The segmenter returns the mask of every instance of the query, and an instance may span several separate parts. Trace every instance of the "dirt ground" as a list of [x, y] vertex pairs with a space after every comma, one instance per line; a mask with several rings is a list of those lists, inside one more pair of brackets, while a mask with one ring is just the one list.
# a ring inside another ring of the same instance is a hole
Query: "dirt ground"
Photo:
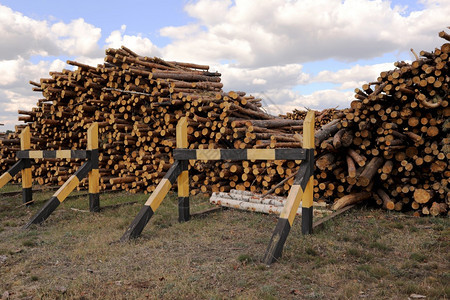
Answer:
[[[138, 203], [103, 210], [99, 213], [89, 213], [87, 196], [67, 200], [41, 225], [24, 231], [22, 227], [50, 196], [50, 192], [35, 194], [36, 204], [29, 208], [22, 206], [20, 196], [0, 198], [0, 297], [16, 299], [230, 299], [407, 299], [411, 294], [423, 295], [430, 299], [448, 299], [450, 295], [450, 234], [448, 218], [415, 218], [408, 214], [388, 212], [364, 207], [355, 208], [326, 223], [324, 227], [309, 236], [301, 236], [300, 219], [296, 219], [285, 246], [282, 259], [269, 267], [260, 262], [277, 221], [276, 217], [233, 210], [222, 210], [181, 224], [177, 222], [177, 201], [175, 195], [168, 195], [138, 240], [126, 243], [117, 242], [148, 196], [123, 193], [101, 195], [102, 206], [134, 200]], [[191, 210], [196, 211], [209, 207], [205, 198], [197, 197], [192, 199]], [[2, 192], [16, 188], [9, 186], [0, 190]]]

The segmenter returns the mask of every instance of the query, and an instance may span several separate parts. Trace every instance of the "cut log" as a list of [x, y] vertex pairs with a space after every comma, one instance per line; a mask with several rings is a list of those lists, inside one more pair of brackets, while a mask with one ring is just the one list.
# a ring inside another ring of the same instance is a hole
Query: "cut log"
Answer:
[[355, 193], [342, 197], [335, 202], [332, 207], [332, 210], [337, 210], [345, 207], [349, 205], [361, 202], [370, 198], [371, 194], [370, 192], [361, 192], [359, 193]]

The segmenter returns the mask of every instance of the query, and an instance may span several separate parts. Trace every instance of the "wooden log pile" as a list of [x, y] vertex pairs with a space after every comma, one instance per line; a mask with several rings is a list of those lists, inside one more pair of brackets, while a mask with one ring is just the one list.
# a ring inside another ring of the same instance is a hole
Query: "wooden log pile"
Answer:
[[[284, 144], [300, 147], [301, 137], [295, 133], [301, 129], [302, 121], [288, 120], [268, 115], [260, 109], [261, 100], [240, 92], [223, 93], [220, 74], [209, 72], [209, 67], [190, 63], [168, 62], [158, 58], [141, 57], [124, 46], [120, 49], [106, 49], [105, 63], [94, 67], [72, 61], [66, 62], [78, 69], [50, 73], [51, 78], [44, 78], [38, 82], [29, 82], [44, 96], [31, 111], [19, 111], [19, 119], [31, 127], [33, 149], [84, 149], [86, 143], [85, 132], [92, 122], [98, 122], [100, 134], [100, 169], [102, 189], [151, 192], [173, 162], [172, 151], [176, 144], [175, 127], [180, 117], [187, 116], [189, 121], [189, 136], [190, 148], [229, 148], [274, 147]], [[263, 179], [267, 167], [280, 168], [276, 163], [256, 163], [246, 162], [235, 164], [216, 162], [193, 162], [191, 166], [192, 184], [192, 193], [229, 190], [229, 187], [246, 188], [256, 179], [253, 190], [261, 190], [264, 184], [275, 182], [284, 175], [283, 170], [279, 178]], [[33, 173], [39, 184], [62, 184], [75, 170], [79, 163], [75, 161], [47, 160], [40, 164], [35, 164]], [[14, 153], [18, 149], [19, 141], [16, 133], [1, 141], [3, 146], [1, 166], [6, 169], [15, 160]], [[26, 126], [19, 125], [17, 132]]]
[[[32, 111], [19, 111], [21, 120], [32, 128], [32, 144], [35, 149], [85, 148], [85, 131], [92, 122], [100, 122], [100, 170], [103, 189], [121, 189], [133, 192], [151, 192], [173, 162], [171, 153], [176, 144], [175, 127], [180, 117], [187, 116], [190, 148], [302, 148], [301, 130], [305, 113], [298, 110], [281, 117], [268, 116], [261, 108], [261, 100], [240, 92], [223, 92], [219, 74], [210, 72], [208, 66], [167, 61], [157, 58], [142, 57], [127, 48], [106, 50], [105, 63], [94, 67], [70, 61], [77, 69], [50, 73], [51, 77], [32, 83], [35, 91], [42, 92], [43, 96]], [[388, 210], [415, 210], [417, 214], [432, 215], [447, 214], [449, 202], [449, 119], [450, 49], [449, 36], [444, 32], [439, 35], [447, 41], [432, 52], [422, 51], [413, 63], [395, 62], [395, 69], [381, 73], [377, 80], [355, 90], [355, 98], [350, 108], [343, 110], [329, 109], [316, 113], [316, 143], [315, 198], [333, 203], [338, 207], [367, 199]], [[286, 195], [292, 185], [299, 163], [293, 161], [233, 162], [220, 162], [192, 161], [190, 165], [191, 193], [227, 192], [232, 189], [263, 193], [270, 190], [277, 195]], [[34, 176], [40, 184], [62, 184], [80, 163], [54, 160], [34, 165]], [[15, 161], [14, 154], [20, 145], [17, 133], [0, 137], [1, 153], [0, 165], [4, 170]]]
[[[344, 112], [335, 108], [328, 108], [330, 109], [325, 109], [321, 111], [315, 111], [315, 126], [316, 130], [320, 129], [323, 126], [336, 119], [340, 119], [344, 116]], [[279, 115], [282, 117], [287, 119], [298, 120], [304, 120], [308, 111], [309, 110], [303, 110], [295, 109], [291, 112], [289, 112], [284, 115]]]
[[326, 198], [332, 203], [336, 198], [335, 208], [368, 199], [387, 210], [414, 210], [417, 215], [436, 215], [448, 213], [450, 190], [448, 185], [450, 172], [449, 160], [450, 156], [449, 119], [450, 115], [450, 70], [450, 40], [448, 34], [441, 32], [440, 36], [448, 41], [432, 52], [422, 51], [413, 63], [395, 62], [395, 69], [381, 73], [375, 82], [364, 84], [361, 89], [355, 89], [355, 99], [351, 104], [351, 108], [345, 110], [343, 119], [316, 141], [317, 151], [315, 197]]

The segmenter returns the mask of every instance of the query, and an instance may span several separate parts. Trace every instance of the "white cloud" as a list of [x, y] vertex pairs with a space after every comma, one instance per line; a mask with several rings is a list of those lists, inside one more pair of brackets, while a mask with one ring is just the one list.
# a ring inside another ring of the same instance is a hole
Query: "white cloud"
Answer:
[[32, 95], [28, 96], [23, 94], [24, 93], [19, 93], [9, 90], [2, 90], [2, 93], [10, 100], [9, 103], [4, 103], [4, 111], [9, 112], [18, 112], [16, 111], [20, 109], [27, 110], [31, 110], [31, 109], [36, 103], [36, 95]]
[[72, 21], [68, 24], [61, 22], [55, 24], [51, 26], [51, 32], [59, 38], [55, 42], [61, 50], [70, 55], [93, 55], [101, 53], [98, 45], [101, 35], [101, 29], [87, 23], [81, 18]]
[[268, 82], [267, 81], [266, 79], [259, 78], [255, 78], [252, 80], [252, 84], [257, 85], [264, 85]]
[[376, 79], [382, 71], [390, 70], [394, 68], [394, 65], [391, 63], [380, 63], [382, 64], [367, 65], [361, 66], [359, 64], [347, 69], [342, 69], [334, 72], [326, 70], [320, 72], [315, 76], [311, 79], [311, 82], [323, 82], [340, 84], [340, 89], [353, 89], [360, 86], [365, 83], [376, 80]]
[[302, 72], [302, 65], [296, 64], [292, 64], [276, 66], [256, 68], [242, 68], [232, 65], [225, 64], [227, 65], [215, 66], [215, 68], [219, 69], [222, 75], [222, 81], [226, 90], [237, 90], [249, 92], [259, 92], [274, 89], [278, 89], [291, 88], [297, 85], [307, 83], [310, 78], [309, 74]]
[[124, 45], [140, 55], [147, 56], [159, 56], [161, 55], [160, 51], [157, 46], [152, 43], [150, 39], [142, 37], [141, 35], [133, 36], [124, 34], [126, 29], [126, 25], [122, 25], [120, 30], [113, 31], [110, 35], [106, 40], [107, 46], [113, 48], [120, 48], [120, 46]]
[[206, 0], [195, 3], [188, 3], [185, 7], [185, 11], [187, 11], [189, 15], [199, 20], [204, 24], [217, 24], [222, 22], [226, 20], [227, 16], [225, 13], [229, 8], [232, 3], [232, 0]]
[[7, 60], [16, 59], [20, 57], [28, 58], [33, 55], [39, 55], [46, 56], [51, 55], [55, 56], [62, 55], [92, 55], [100, 51], [98, 44], [101, 34], [101, 29], [87, 23], [82, 19], [73, 20], [68, 24], [61, 22], [51, 25], [49, 22], [36, 20], [25, 16], [22, 13], [14, 11], [8, 7], [0, 5], [0, 36], [2, 40], [0, 44], [0, 60]]
[[24, 62], [23, 61], [22, 57], [18, 60], [10, 60], [0, 61], [0, 86], [9, 85], [17, 80], [19, 65], [20, 61]]
[[295, 109], [305, 109], [305, 108], [322, 110], [326, 108], [337, 107], [341, 109], [348, 107], [353, 98], [353, 92], [349, 91], [325, 90], [317, 91], [307, 95], [303, 95], [290, 89], [286, 89], [282, 90], [270, 90], [262, 94], [256, 95], [263, 99], [263, 106], [266, 110], [268, 112], [274, 115], [284, 114]]
[[8, 60], [0, 61], [0, 87], [11, 89], [23, 87], [24, 85], [28, 85], [29, 80], [39, 81], [40, 78], [45, 76], [49, 77], [49, 71], [53, 70], [60, 70], [66, 67], [66, 63], [58, 59], [51, 62], [41, 61], [36, 64], [34, 64], [27, 60], [21, 57], [17, 58], [19, 59], [13, 60]]
[[173, 27], [161, 29], [161, 35], [171, 37], [174, 42], [163, 49], [164, 56], [206, 63], [222, 59], [234, 61], [240, 66], [249, 67], [259, 67], [333, 58], [346, 61], [373, 58], [387, 52], [405, 51], [412, 47], [419, 50], [431, 50], [429, 46], [441, 43], [436, 33], [447, 25], [447, 17], [450, 13], [450, 1], [426, 1], [424, 10], [405, 15], [401, 7], [391, 7], [390, 1], [352, 0], [339, 1], [329, 0], [301, 0], [297, 1], [275, 0], [262, 0], [257, 2], [246, 0], [236, 0], [233, 5], [228, 1], [200, 0], [186, 5], [186, 11], [193, 17], [198, 19], [198, 24], [177, 27], [181, 31], [189, 34], [181, 34]]
[[40, 78], [45, 77], [49, 78], [49, 71], [59, 71], [67, 67], [66, 63], [61, 60], [57, 59], [53, 61], [41, 61], [35, 65], [21, 57], [15, 60], [0, 61], [0, 123], [4, 123], [6, 126], [0, 128], [1, 131], [8, 129], [13, 130], [13, 124], [17, 124], [17, 110], [29, 110], [36, 105], [37, 100], [43, 96], [39, 93], [32, 91], [32, 87], [28, 82], [31, 80], [39, 82]]

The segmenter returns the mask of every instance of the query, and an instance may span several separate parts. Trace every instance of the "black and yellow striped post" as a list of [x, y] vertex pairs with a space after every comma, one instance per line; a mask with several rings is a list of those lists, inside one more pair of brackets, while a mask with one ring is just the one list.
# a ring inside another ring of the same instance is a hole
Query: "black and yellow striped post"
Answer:
[[304, 121], [303, 138], [303, 147], [307, 152], [307, 161], [309, 173], [308, 174], [306, 188], [304, 188], [304, 195], [302, 199], [302, 234], [312, 234], [313, 228], [313, 202], [314, 172], [314, 156], [315, 142], [314, 138], [315, 132], [315, 127], [314, 112], [309, 111]]
[[306, 152], [306, 159], [302, 161], [300, 167], [290, 191], [285, 205], [281, 213], [277, 224], [270, 241], [263, 260], [264, 264], [271, 264], [281, 257], [283, 248], [291, 228], [301, 201], [302, 203], [302, 233], [312, 233], [313, 185], [313, 177], [314, 171], [313, 167], [314, 157], [314, 112], [310, 111], [307, 115], [304, 122], [303, 146]]
[[16, 163], [6, 172], [0, 176], [0, 188], [1, 188], [5, 185], [17, 174], [23, 169], [25, 160], [21, 159]]
[[66, 181], [44, 205], [31, 219], [23, 228], [27, 228], [33, 224], [37, 224], [41, 223], [47, 219], [50, 215], [66, 198], [78, 185], [83, 178], [87, 176], [92, 167], [92, 162], [89, 160], [86, 162]]
[[[22, 197], [23, 203], [26, 203], [27, 205], [31, 205], [33, 201], [32, 200], [32, 182], [31, 163], [31, 159], [23, 159], [24, 166], [22, 172]], [[24, 129], [23, 129], [20, 135], [20, 142], [22, 151], [31, 149], [31, 136], [30, 129], [28, 126]]]
[[99, 188], [99, 176], [98, 141], [98, 123], [96, 122], [89, 127], [87, 134], [87, 149], [90, 154], [89, 158], [92, 164], [92, 168], [88, 175], [89, 183], [89, 208], [91, 212], [96, 212], [100, 211]]
[[155, 212], [182, 171], [181, 164], [177, 159], [171, 167], [157, 186], [153, 193], [150, 196], [120, 240], [123, 241], [127, 241], [133, 238], [137, 238], [140, 234]]
[[[179, 222], [184, 222], [190, 219], [189, 191], [189, 181], [188, 164], [188, 160], [180, 161], [180, 166], [182, 171], [178, 178], [177, 185], [178, 183], [178, 202], [179, 218]], [[182, 148], [184, 149], [188, 147], [187, 126], [187, 118], [183, 117], [178, 123], [176, 129], [176, 136], [177, 148]]]

